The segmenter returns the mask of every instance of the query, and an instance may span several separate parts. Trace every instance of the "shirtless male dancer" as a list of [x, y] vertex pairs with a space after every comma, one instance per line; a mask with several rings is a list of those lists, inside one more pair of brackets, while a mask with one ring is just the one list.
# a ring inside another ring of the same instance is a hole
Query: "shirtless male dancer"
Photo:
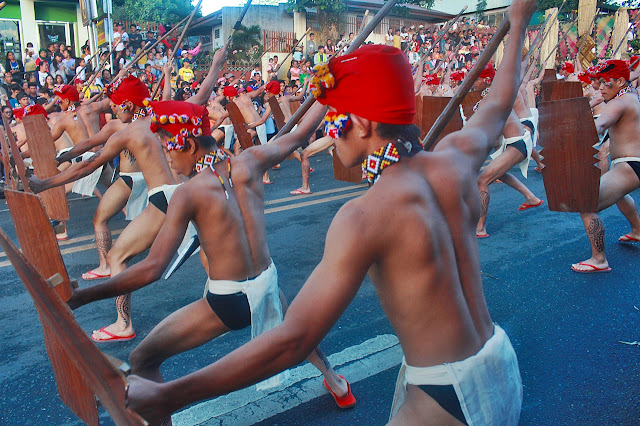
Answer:
[[[523, 176], [527, 178], [527, 170], [533, 147], [531, 132], [525, 129], [513, 109], [506, 122], [498, 150], [491, 156], [492, 160], [481, 173], [478, 179], [478, 188], [480, 193], [481, 207], [481, 213], [476, 229], [476, 237], [481, 238], [490, 237], [486, 230], [486, 223], [490, 196], [489, 185], [499, 179], [525, 196], [525, 202], [518, 207], [520, 211], [539, 206], [544, 202], [537, 197], [519, 180], [507, 171], [519, 164]], [[492, 66], [487, 67], [474, 84], [474, 90], [481, 91], [483, 95], [490, 93], [489, 86], [493, 81], [496, 74]], [[514, 103], [523, 102], [519, 89]], [[480, 101], [477, 107], [482, 105], [483, 101]], [[524, 109], [524, 104], [519, 105]]]
[[[131, 197], [134, 180], [140, 188], [138, 192], [141, 197], [146, 195], [144, 180], [136, 161], [131, 162], [127, 152], [122, 151], [119, 156], [119, 178], [107, 189], [99, 203], [93, 218], [95, 237], [99, 260], [99, 266], [81, 275], [84, 280], [91, 280], [111, 277], [107, 254], [112, 246], [112, 235], [108, 225], [109, 220], [122, 210], [131, 199], [131, 206], [140, 205], [138, 209], [127, 209], [127, 220], [133, 220], [147, 204], [134, 201]], [[100, 130], [99, 125], [99, 117], [101, 113], [111, 113], [113, 104], [107, 96], [104, 100], [96, 102], [79, 109], [78, 115], [82, 117], [85, 123], [92, 123], [86, 127], [91, 137], [73, 146], [74, 148], [58, 156], [58, 162], [63, 163], [104, 144], [115, 133], [125, 128], [128, 124], [118, 119], [108, 121]]]
[[[115, 133], [108, 140], [104, 147], [88, 160], [72, 165], [68, 170], [44, 181], [34, 177], [30, 177], [30, 184], [34, 192], [40, 192], [51, 187], [58, 186], [90, 173], [96, 168], [119, 155], [123, 150], [127, 151], [129, 157], [138, 163], [148, 190], [146, 200], [148, 204], [140, 214], [125, 228], [107, 255], [112, 277], [125, 270], [130, 259], [150, 247], [163, 223], [168, 203], [176, 187], [174, 179], [166, 159], [163, 148], [157, 137], [150, 129], [150, 120], [143, 105], [149, 96], [148, 88], [138, 79], [130, 75], [126, 78], [121, 77], [110, 87], [109, 96], [118, 107], [118, 117], [125, 123], [130, 123], [126, 128]], [[93, 332], [92, 339], [97, 342], [130, 340], [136, 337], [131, 320], [131, 294], [116, 297], [116, 305], [118, 316], [115, 323]], [[199, 92], [186, 102], [203, 105], [208, 99], [214, 87], [215, 77], [226, 56], [226, 46], [214, 54], [213, 64]], [[132, 194], [136, 190], [133, 184]]]
[[[167, 210], [167, 217], [146, 259], [106, 282], [84, 289], [77, 289], [69, 303], [74, 308], [92, 301], [132, 292], [160, 279], [182, 239], [190, 220], [197, 228], [205, 258], [203, 263], [208, 273], [206, 296], [175, 312], [158, 324], [131, 354], [130, 361], [134, 373], [153, 381], [163, 382], [160, 365], [170, 357], [201, 345], [229, 331], [252, 326], [252, 338], [282, 322], [281, 300], [286, 311], [286, 300], [278, 288], [277, 272], [267, 246], [264, 213], [264, 191], [260, 180], [264, 170], [285, 158], [309, 136], [323, 116], [324, 108], [317, 108], [300, 124], [298, 132], [280, 138], [277, 143], [254, 147], [231, 159], [218, 150], [212, 138], [206, 108], [183, 102], [152, 102], [152, 126], [166, 144], [172, 167], [179, 173], [193, 178], [176, 190]], [[325, 356], [316, 347], [307, 357], [325, 376], [326, 382], [341, 408], [353, 406], [356, 402], [345, 379], [334, 372]], [[190, 117], [186, 123], [160, 124], [172, 115]], [[187, 136], [183, 138], [181, 129], [186, 129]], [[260, 318], [269, 320], [262, 324]]]
[[[172, 382], [156, 383], [137, 376], [129, 376], [128, 406], [153, 423], [186, 405], [251, 385], [302, 361], [325, 336], [355, 296], [368, 271], [383, 307], [397, 334], [406, 359], [398, 385], [392, 424], [441, 424], [461, 421], [478, 424], [517, 425], [521, 406], [522, 390], [516, 355], [504, 331], [491, 320], [483, 294], [478, 248], [474, 232], [480, 210], [476, 181], [479, 170], [503, 129], [518, 90], [521, 52], [526, 29], [536, 4], [533, 0], [513, 0], [509, 13], [511, 28], [509, 40], [492, 92], [464, 129], [446, 136], [431, 153], [420, 148], [418, 130], [412, 123], [415, 108], [411, 68], [403, 52], [390, 46], [368, 45], [328, 62], [336, 85], [319, 93], [320, 102], [330, 105], [333, 112], [345, 116], [342, 136], [336, 142], [336, 151], [347, 168], [365, 161], [368, 177], [374, 184], [364, 195], [345, 204], [336, 215], [327, 234], [324, 256], [290, 306], [283, 323], [209, 366]], [[371, 93], [370, 86], [385, 80], [385, 89]]]
[[[600, 115], [596, 120], [596, 129], [601, 136], [608, 130], [610, 139], [610, 153], [613, 167], [601, 177], [599, 195], [598, 212], [616, 204], [631, 225], [631, 231], [618, 239], [623, 242], [640, 242], [640, 218], [633, 199], [629, 193], [640, 187], [640, 104], [637, 91], [629, 86], [630, 71], [626, 62], [619, 60], [609, 60], [599, 66], [596, 75], [600, 82], [600, 90], [606, 104]], [[609, 272], [610, 268], [605, 253], [605, 231], [604, 224], [597, 213], [580, 213], [591, 245], [592, 257], [571, 266], [573, 271], [582, 273]]]

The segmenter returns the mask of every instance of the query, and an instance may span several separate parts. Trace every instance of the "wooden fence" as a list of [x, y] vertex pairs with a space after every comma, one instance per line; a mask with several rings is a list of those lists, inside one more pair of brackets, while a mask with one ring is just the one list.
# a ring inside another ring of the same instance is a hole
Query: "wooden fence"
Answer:
[[294, 32], [290, 32], [272, 31], [268, 31], [264, 30], [263, 33], [263, 44], [264, 48], [271, 52], [290, 52], [295, 44], [296, 37]]

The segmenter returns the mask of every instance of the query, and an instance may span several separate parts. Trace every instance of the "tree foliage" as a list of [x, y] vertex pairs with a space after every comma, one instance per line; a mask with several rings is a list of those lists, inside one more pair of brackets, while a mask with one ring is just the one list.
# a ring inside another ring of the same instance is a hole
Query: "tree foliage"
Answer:
[[258, 25], [247, 27], [240, 25], [239, 29], [234, 33], [231, 44], [229, 58], [231, 60], [250, 62], [255, 62], [261, 55], [264, 48], [261, 44], [261, 39], [260, 41], [262, 30]]
[[[113, 0], [113, 17], [115, 21], [122, 20], [146, 22], [171, 23], [175, 23], [187, 16], [193, 11], [194, 7], [190, 0]], [[200, 12], [197, 12], [196, 17], [202, 16]]]

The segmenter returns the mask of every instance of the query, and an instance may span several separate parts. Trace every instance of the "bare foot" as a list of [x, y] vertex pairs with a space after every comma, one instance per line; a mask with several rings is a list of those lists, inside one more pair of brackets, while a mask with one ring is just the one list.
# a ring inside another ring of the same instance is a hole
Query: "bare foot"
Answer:
[[601, 262], [592, 257], [592, 258], [586, 260], [572, 265], [571, 269], [575, 272], [584, 273], [592, 273], [607, 272], [611, 271], [611, 270], [606, 259]]
[[130, 340], [136, 337], [136, 335], [131, 327], [126, 327], [122, 328], [118, 323], [115, 323], [110, 325], [99, 330], [94, 330], [92, 335], [92, 339], [98, 342], [119, 341], [123, 341]]
[[69, 240], [69, 236], [68, 236], [67, 232], [63, 232], [65, 233], [56, 234], [56, 237], [57, 241], [62, 241]]
[[522, 211], [525, 210], [541, 206], [543, 204], [543, 200], [540, 199], [536, 197], [530, 199], [526, 199], [524, 203], [520, 205], [518, 210]]

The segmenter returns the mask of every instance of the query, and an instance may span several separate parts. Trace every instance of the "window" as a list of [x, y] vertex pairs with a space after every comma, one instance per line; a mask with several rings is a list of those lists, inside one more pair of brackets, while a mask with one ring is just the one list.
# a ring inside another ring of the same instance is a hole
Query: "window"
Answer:
[[0, 19], [0, 53], [4, 62], [7, 52], [14, 52], [16, 59], [22, 60], [22, 55], [20, 39], [19, 25], [19, 21], [15, 20], [10, 20]]
[[219, 39], [220, 37], [220, 29], [218, 28], [214, 30], [214, 37], [215, 39]]

